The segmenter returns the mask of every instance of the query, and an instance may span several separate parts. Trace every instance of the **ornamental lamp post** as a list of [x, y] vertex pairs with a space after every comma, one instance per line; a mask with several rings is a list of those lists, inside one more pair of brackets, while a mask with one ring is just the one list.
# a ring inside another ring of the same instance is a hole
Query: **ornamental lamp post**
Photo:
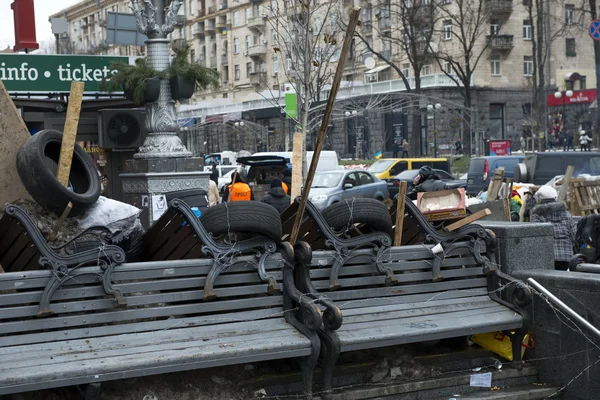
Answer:
[[565, 100], [573, 96], [573, 91], [571, 90], [562, 91], [558, 90], [559, 91], [555, 92], [554, 96], [557, 100], [562, 98], [562, 111], [563, 127], [563, 131], [565, 130], [566, 126], [566, 121], [565, 104]]
[[436, 119], [435, 109], [439, 109], [442, 107], [441, 104], [437, 103], [434, 105], [430, 104], [427, 106], [427, 110], [432, 113], [433, 119], [433, 124], [434, 144], [434, 157], [437, 157], [438, 153], [437, 140]]

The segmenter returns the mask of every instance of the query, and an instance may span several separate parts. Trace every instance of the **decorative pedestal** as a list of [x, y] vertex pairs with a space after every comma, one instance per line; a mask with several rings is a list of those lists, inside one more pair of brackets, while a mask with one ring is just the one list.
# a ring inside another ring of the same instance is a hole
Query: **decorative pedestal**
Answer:
[[170, 193], [186, 190], [201, 189], [208, 193], [210, 172], [203, 172], [203, 160], [199, 158], [162, 158], [158, 159], [135, 159], [126, 161], [126, 172], [120, 175], [122, 179], [123, 196], [124, 202], [135, 206], [143, 210], [140, 218], [145, 228], [149, 228], [152, 224], [168, 207], [166, 195]]

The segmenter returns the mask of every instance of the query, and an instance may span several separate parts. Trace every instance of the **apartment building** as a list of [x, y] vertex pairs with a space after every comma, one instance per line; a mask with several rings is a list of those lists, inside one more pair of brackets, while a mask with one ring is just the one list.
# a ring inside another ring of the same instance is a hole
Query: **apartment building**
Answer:
[[121, 46], [106, 44], [106, 18], [108, 12], [121, 13], [131, 13], [131, 2], [127, 0], [84, 0], [60, 12], [50, 16], [49, 18], [66, 18], [68, 22], [68, 33], [61, 36], [59, 44], [60, 53], [67, 54], [115, 55], [122, 56], [141, 56], [145, 54], [145, 47], [131, 46]]

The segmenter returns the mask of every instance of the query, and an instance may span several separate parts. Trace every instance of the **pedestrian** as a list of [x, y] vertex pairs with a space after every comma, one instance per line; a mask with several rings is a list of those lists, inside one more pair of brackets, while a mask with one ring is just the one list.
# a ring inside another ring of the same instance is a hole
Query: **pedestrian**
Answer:
[[214, 160], [212, 163], [212, 165], [210, 179], [211, 180], [218, 184], [219, 172], [217, 168], [217, 164]]
[[566, 271], [570, 260], [574, 253], [575, 235], [572, 218], [566, 205], [561, 201], [557, 201], [558, 193], [552, 186], [544, 185], [538, 189], [534, 196], [537, 205], [531, 210], [530, 217], [530, 222], [548, 222], [552, 224], [554, 233], [554, 251], [555, 269]]
[[284, 191], [289, 195], [291, 195], [292, 174], [292, 170], [288, 168], [284, 168], [280, 174], [280, 178], [282, 182], [282, 186]]
[[522, 135], [520, 138], [520, 150], [523, 152], [527, 151], [526, 150], [526, 144], [525, 139]]
[[591, 139], [587, 134], [585, 130], [580, 131], [580, 135], [579, 139], [581, 151], [589, 151], [589, 144], [591, 141]]
[[458, 139], [455, 143], [455, 147], [456, 155], [462, 155], [463, 153], [462, 142], [460, 138], [458, 138]]
[[565, 142], [565, 146], [564, 151], [569, 151], [569, 149], [575, 151], [573, 144], [574, 142], [574, 137], [571, 131], [567, 132]]
[[209, 207], [215, 206], [216, 205], [220, 202], [220, 198], [217, 184], [211, 179], [209, 182]]
[[409, 156], [409, 144], [407, 140], [405, 139], [403, 139], [402, 146], [402, 157], [400, 158], [408, 158]]
[[244, 180], [238, 172], [234, 172], [232, 178], [232, 182], [226, 188], [223, 197], [223, 202], [232, 201], [245, 201], [254, 200], [253, 194], [250, 187]]
[[270, 189], [261, 201], [274, 207], [280, 214], [290, 206], [290, 197], [284, 190], [282, 186], [282, 181], [276, 178], [271, 181], [270, 185]]
[[399, 144], [398, 139], [395, 139], [393, 145], [393, 158], [397, 158], [398, 156], [399, 150], [401, 149], [401, 145]]

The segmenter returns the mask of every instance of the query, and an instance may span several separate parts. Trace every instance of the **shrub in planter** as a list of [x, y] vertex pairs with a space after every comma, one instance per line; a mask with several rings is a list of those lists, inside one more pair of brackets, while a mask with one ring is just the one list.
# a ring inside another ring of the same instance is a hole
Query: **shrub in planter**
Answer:
[[146, 59], [140, 58], [135, 61], [135, 65], [131, 65], [122, 63], [112, 63], [111, 69], [118, 71], [110, 77], [110, 81], [104, 81], [105, 86], [109, 92], [124, 90], [126, 97], [130, 100], [139, 105], [157, 100], [160, 93], [160, 79], [165, 78], [167, 74], [158, 71], [148, 66]]
[[175, 56], [171, 65], [167, 70], [171, 84], [172, 98], [175, 100], [187, 99], [191, 97], [196, 90], [203, 90], [210, 86], [218, 87], [220, 83], [218, 71], [196, 64], [189, 63], [189, 55], [191, 47], [188, 45], [175, 50]]

